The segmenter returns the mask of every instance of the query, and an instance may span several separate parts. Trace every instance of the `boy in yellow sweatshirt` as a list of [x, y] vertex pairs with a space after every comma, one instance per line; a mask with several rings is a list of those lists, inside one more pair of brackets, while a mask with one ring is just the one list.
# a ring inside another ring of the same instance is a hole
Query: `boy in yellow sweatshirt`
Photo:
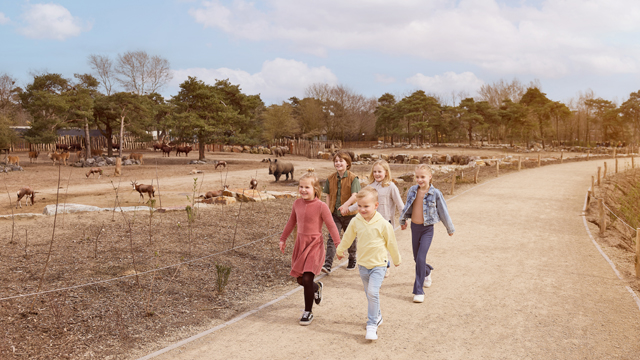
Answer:
[[380, 307], [379, 292], [386, 272], [387, 260], [387, 251], [390, 253], [395, 266], [399, 266], [401, 262], [393, 227], [381, 214], [376, 211], [378, 207], [378, 193], [373, 187], [367, 187], [357, 192], [358, 213], [349, 224], [337, 249], [337, 256], [340, 261], [344, 256], [344, 251], [347, 250], [357, 236], [357, 263], [368, 302], [368, 318], [366, 328], [366, 340], [377, 340], [377, 327], [383, 323]]

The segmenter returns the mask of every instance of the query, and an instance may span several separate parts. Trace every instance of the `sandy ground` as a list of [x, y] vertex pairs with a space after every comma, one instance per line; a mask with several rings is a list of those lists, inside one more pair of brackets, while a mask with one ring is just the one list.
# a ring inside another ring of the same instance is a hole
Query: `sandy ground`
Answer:
[[409, 230], [397, 234], [403, 262], [384, 283], [381, 292], [382, 311], [385, 320], [379, 331], [379, 340], [373, 343], [365, 340], [366, 301], [357, 271], [348, 272], [341, 268], [325, 279], [325, 299], [322, 305], [314, 307], [315, 320], [308, 328], [297, 325], [303, 308], [303, 295], [301, 291], [240, 321], [161, 356], [157, 359], [283, 359], [297, 358], [348, 359], [403, 359], [421, 357], [433, 359], [637, 359], [640, 352], [640, 310], [631, 295], [593, 245], [585, 230], [581, 215], [585, 194], [596, 165], [595, 161], [550, 166], [509, 174], [447, 200], [457, 233], [450, 239], [441, 224], [437, 225], [433, 244], [427, 261], [434, 266], [433, 286], [427, 290], [425, 303], [413, 304], [411, 291], [414, 273]]

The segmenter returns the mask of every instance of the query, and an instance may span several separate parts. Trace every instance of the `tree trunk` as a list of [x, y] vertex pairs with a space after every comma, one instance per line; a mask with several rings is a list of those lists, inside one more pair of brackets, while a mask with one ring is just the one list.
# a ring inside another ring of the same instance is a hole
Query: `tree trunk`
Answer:
[[85, 137], [85, 158], [88, 159], [91, 157], [91, 146], [90, 135], [88, 119], [85, 117], [84, 127]]
[[124, 123], [125, 116], [121, 116], [120, 132], [119, 137], [119, 150], [118, 148], [119, 157], [122, 158], [123, 142]]
[[199, 138], [198, 141], [199, 160], [204, 161], [205, 159], [205, 144], [204, 140]]

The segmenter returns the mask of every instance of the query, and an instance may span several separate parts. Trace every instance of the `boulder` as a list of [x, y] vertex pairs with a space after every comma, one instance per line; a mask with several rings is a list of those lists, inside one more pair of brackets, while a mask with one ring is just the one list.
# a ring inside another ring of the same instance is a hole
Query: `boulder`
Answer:
[[99, 167], [103, 167], [107, 166], [107, 163], [103, 161], [104, 162], [100, 162], [96, 163], [96, 166]]
[[371, 154], [365, 153], [359, 155], [362, 160], [368, 160], [372, 159], [372, 158]]
[[105, 158], [105, 160], [108, 165], [115, 165], [116, 160], [114, 160], [116, 159], [112, 157], [109, 157]]
[[414, 180], [414, 173], [407, 173], [400, 176], [398, 176], [398, 178], [404, 180], [406, 182], [413, 182]]
[[130, 160], [126, 160], [121, 163], [125, 166], [127, 166], [132, 165], [132, 161]]
[[297, 198], [298, 194], [297, 192], [286, 191], [266, 191], [267, 194], [272, 196], [277, 199], [292, 198]]
[[380, 158], [383, 160], [387, 161], [388, 163], [389, 159], [389, 156], [386, 154], [380, 154]]
[[[100, 207], [78, 204], [58, 204], [57, 209], [57, 213], [73, 213], [77, 212], [98, 211], [102, 211]], [[51, 204], [53, 205], [48, 205], [44, 207], [43, 214], [46, 215], [54, 215], [56, 212], [56, 204]]]
[[416, 159], [410, 159], [409, 163], [413, 165], [415, 165], [420, 164], [420, 160]]
[[96, 160], [92, 158], [89, 158], [84, 161], [84, 162], [86, 166], [92, 166], [96, 161]]
[[235, 197], [223, 196], [219, 197], [217, 197], [213, 199], [213, 203], [215, 204], [228, 205], [236, 203], [236, 201]]
[[76, 167], [84, 167], [84, 162], [82, 161], [78, 161], [74, 163], [73, 166]]

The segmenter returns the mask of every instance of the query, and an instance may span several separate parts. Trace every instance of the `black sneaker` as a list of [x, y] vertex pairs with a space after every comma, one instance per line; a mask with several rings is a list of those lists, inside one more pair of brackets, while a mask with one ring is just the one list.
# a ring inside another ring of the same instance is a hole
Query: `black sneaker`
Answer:
[[322, 272], [326, 274], [330, 274], [331, 272], [331, 266], [327, 265], [324, 265], [321, 270], [321, 272]]
[[347, 271], [351, 271], [355, 269], [356, 265], [356, 260], [354, 259], [349, 259], [348, 266], [346, 268]]
[[299, 322], [300, 325], [305, 326], [309, 325], [313, 320], [313, 316], [312, 312], [308, 311], [304, 311], [302, 317]]
[[315, 303], [316, 305], [320, 305], [323, 299], [322, 294], [323, 287], [323, 283], [319, 281], [320, 282], [317, 282], [318, 287], [318, 291], [315, 292], [314, 297]]

